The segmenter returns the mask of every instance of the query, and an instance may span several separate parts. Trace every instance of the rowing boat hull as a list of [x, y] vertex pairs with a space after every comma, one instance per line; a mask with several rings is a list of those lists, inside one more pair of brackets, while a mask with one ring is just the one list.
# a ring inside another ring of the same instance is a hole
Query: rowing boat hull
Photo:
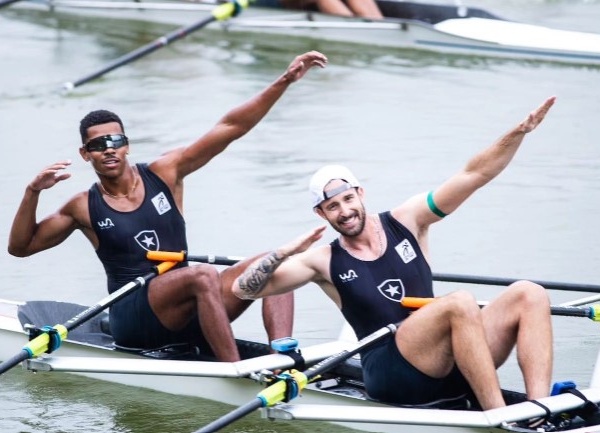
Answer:
[[[449, 54], [557, 62], [587, 65], [600, 65], [600, 34], [560, 30], [506, 20], [484, 14], [467, 14], [465, 18], [457, 14], [437, 22], [420, 19], [389, 18], [382, 21], [367, 21], [356, 18], [335, 17], [314, 12], [293, 11], [279, 8], [251, 6], [239, 16], [225, 22], [216, 22], [207, 27], [215, 30], [253, 32], [278, 35], [284, 37], [300, 37], [318, 40], [357, 44], [395, 49], [412, 49]], [[193, 2], [144, 0], [133, 2], [118, 0], [97, 1], [93, 0], [31, 0], [15, 4], [13, 8], [32, 8], [59, 13], [114, 19], [137, 20], [177, 26], [188, 25], [207, 17], [215, 7], [215, 3], [204, 0]], [[392, 0], [379, 0], [392, 4]]]
[[[110, 344], [98, 345], [66, 339], [56, 353], [24, 362], [29, 370], [40, 371], [67, 372], [106, 381], [179, 395], [203, 398], [240, 407], [253, 399], [264, 387], [251, 378], [253, 372], [290, 368], [294, 361], [285, 354], [264, 354], [264, 347], [260, 356], [247, 358], [235, 363], [225, 363], [205, 361], [191, 361], [151, 358], [116, 350]], [[334, 379], [325, 377], [323, 381], [311, 383], [291, 405], [278, 405], [263, 411], [263, 415], [271, 419], [327, 421], [365, 431], [408, 433], [448, 433], [501, 432], [501, 423], [543, 415], [543, 410], [535, 404], [521, 401], [506, 407], [485, 411], [452, 409], [400, 408], [377, 404], [366, 399], [359, 386], [339, 386], [338, 379], [347, 377], [340, 369]], [[28, 337], [22, 328], [24, 304], [0, 300], [0, 360], [8, 359], [21, 350]], [[339, 341], [302, 348], [302, 354], [309, 365], [345, 350], [351, 350], [353, 342]], [[578, 397], [566, 394], [540, 400], [555, 413], [581, 406], [582, 402]], [[600, 402], [600, 387], [581, 391], [592, 401]], [[600, 431], [600, 424], [568, 431], [576, 433]], [[41, 302], [55, 306], [63, 303]], [[83, 310], [87, 307], [68, 304]], [[77, 329], [72, 331], [71, 336], [75, 336]], [[21, 321], [16, 315], [21, 312]]]

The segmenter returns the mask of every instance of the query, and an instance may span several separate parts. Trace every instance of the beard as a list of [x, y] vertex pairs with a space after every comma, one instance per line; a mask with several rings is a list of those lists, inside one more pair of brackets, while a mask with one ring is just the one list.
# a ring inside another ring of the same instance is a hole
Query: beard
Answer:
[[[353, 212], [350, 216], [346, 217], [342, 217], [335, 221], [329, 221], [332, 228], [340, 234], [347, 237], [355, 237], [361, 234], [364, 229], [366, 222], [366, 215], [365, 208], [361, 206], [361, 208]], [[355, 218], [353, 217], [358, 217], [358, 225], [351, 229], [346, 229], [340, 224], [349, 219]]]

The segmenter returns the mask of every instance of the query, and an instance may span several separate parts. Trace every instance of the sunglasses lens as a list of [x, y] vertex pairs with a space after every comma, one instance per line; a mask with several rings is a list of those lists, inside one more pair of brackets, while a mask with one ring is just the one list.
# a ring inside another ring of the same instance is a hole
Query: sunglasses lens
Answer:
[[100, 137], [95, 138], [86, 143], [85, 147], [88, 152], [98, 151], [103, 152], [108, 148], [112, 148], [117, 149], [124, 146], [128, 144], [128, 140], [126, 136], [122, 134], [116, 135], [108, 135]]

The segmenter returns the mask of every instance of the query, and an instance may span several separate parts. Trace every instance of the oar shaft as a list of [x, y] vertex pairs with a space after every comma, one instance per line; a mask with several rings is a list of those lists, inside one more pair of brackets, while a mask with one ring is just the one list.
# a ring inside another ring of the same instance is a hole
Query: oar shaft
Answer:
[[[78, 314], [63, 324], [54, 326], [51, 331], [58, 334], [53, 337], [57, 337], [59, 342], [67, 337], [67, 332], [77, 327], [98, 314], [103, 310], [133, 291], [145, 285], [150, 279], [167, 271], [176, 265], [176, 262], [164, 262], [157, 265], [147, 274], [125, 285], [105, 298], [95, 305]], [[25, 360], [49, 351], [51, 338], [48, 332], [44, 332], [27, 343], [18, 354], [0, 364], [0, 375]]]
[[193, 433], [212, 433], [218, 431], [223, 428], [239, 419], [256, 410], [262, 407], [262, 401], [258, 398], [257, 398], [230, 412], [224, 416], [212, 422], [198, 430]]
[[[293, 379], [296, 383], [298, 392], [302, 390], [310, 380], [319, 376], [364, 349], [387, 336], [396, 332], [397, 328], [397, 324], [390, 324], [378, 330], [357, 342], [354, 348], [342, 351], [323, 360], [303, 373], [296, 371], [292, 372]], [[236, 409], [198, 430], [193, 433], [204, 433], [215, 432], [259, 408], [273, 405], [284, 400], [286, 396], [287, 384], [285, 381], [279, 380], [266, 388], [257, 395], [257, 398]], [[294, 398], [292, 395], [289, 399]]]
[[153, 270], [131, 282], [130, 282], [92, 306], [65, 322], [64, 325], [69, 331], [89, 320], [111, 305], [120, 300], [134, 290], [143, 287], [151, 279], [155, 276], [162, 274], [176, 265], [176, 262], [164, 262], [155, 266]]
[[2, 8], [11, 4], [15, 3], [21, 0], [2, 0], [4, 1], [0, 1], [0, 8]]
[[353, 349], [349, 349], [329, 357], [310, 368], [305, 373], [309, 381], [321, 375], [342, 362], [350, 358], [361, 351], [390, 334], [395, 334], [398, 325], [392, 324], [382, 328], [360, 340]]
[[136, 60], [165, 46], [176, 40], [181, 39], [188, 35], [195, 30], [208, 24], [217, 19], [212, 15], [204, 20], [191, 26], [181, 28], [158, 38], [152, 42], [116, 59], [100, 69], [73, 82], [63, 84], [66, 91], [70, 90], [95, 79], [121, 66]]
[[[238, 256], [201, 255], [195, 256], [186, 254], [188, 252], [175, 252], [153, 251], [148, 253], [148, 258], [152, 260], [163, 261], [168, 260], [181, 261], [186, 260], [195, 262], [216, 264], [219, 265], [232, 265], [246, 258]], [[435, 281], [502, 286], [507, 286], [517, 281], [526, 279], [504, 278], [441, 273], [433, 273], [433, 280]], [[542, 286], [547, 289], [569, 291], [575, 291], [596, 293], [600, 293], [600, 285], [557, 282], [534, 280], [530, 280]]]
[[[507, 286], [515, 282], [524, 279], [501, 278], [495, 277], [475, 276], [452, 274], [445, 274], [433, 273], [433, 280], [437, 281], [463, 283], [502, 286]], [[530, 280], [542, 286], [547, 289], [567, 291], [574, 291], [600, 293], [600, 285], [567, 283], [535, 280]]]
[[[564, 306], [558, 306], [550, 305], [550, 311], [552, 315], [578, 317], [585, 317], [595, 321], [600, 321], [600, 305], [594, 305], [586, 307]], [[404, 307], [418, 309], [434, 301], [437, 298], [404, 297], [401, 302]], [[481, 302], [478, 304], [482, 307], [488, 304], [486, 302]]]
[[248, 0], [234, 0], [220, 5], [215, 8], [208, 17], [191, 25], [182, 27], [165, 35], [158, 38], [152, 42], [124, 55], [108, 64], [104, 67], [90, 74], [72, 82], [63, 83], [63, 89], [67, 91], [93, 80], [119, 67], [138, 59], [159, 49], [173, 42], [183, 38], [217, 20], [225, 20], [238, 13], [242, 7], [247, 7]]

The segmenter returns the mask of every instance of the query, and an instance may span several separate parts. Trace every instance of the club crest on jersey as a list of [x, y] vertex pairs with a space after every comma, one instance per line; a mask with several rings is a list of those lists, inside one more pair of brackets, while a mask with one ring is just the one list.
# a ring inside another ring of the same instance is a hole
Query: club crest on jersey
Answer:
[[160, 192], [160, 193], [153, 197], [151, 200], [153, 204], [159, 215], [162, 215], [167, 212], [172, 208], [164, 192]]
[[358, 277], [357, 273], [354, 270], [350, 269], [347, 273], [343, 274], [339, 274], [339, 277], [343, 283], [346, 283], [352, 281]]
[[392, 301], [396, 302], [400, 302], [404, 296], [405, 290], [402, 281], [399, 279], [388, 279], [383, 282], [377, 287], [379, 291], [383, 296]]
[[158, 236], [155, 230], [145, 230], [138, 233], [134, 238], [137, 243], [144, 249], [148, 251], [158, 251], [160, 246]]
[[409, 263], [411, 261], [417, 257], [417, 255], [410, 242], [406, 239], [402, 240], [395, 248], [396, 251], [405, 264]]
[[111, 219], [107, 217], [104, 221], [97, 221], [97, 223], [101, 231], [102, 230], [108, 229], [114, 227], [116, 227], [115, 226]]

